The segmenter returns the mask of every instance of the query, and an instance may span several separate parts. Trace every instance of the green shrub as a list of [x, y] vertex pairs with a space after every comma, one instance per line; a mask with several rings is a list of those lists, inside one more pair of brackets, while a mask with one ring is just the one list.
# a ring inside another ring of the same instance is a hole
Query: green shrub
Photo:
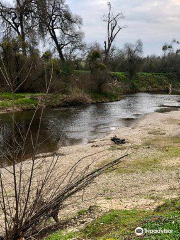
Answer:
[[123, 98], [122, 96], [115, 93], [110, 93], [106, 92], [102, 93], [92, 92], [90, 93], [89, 93], [91, 97], [93, 102], [104, 102], [111, 101], [115, 101], [119, 99], [119, 100]]

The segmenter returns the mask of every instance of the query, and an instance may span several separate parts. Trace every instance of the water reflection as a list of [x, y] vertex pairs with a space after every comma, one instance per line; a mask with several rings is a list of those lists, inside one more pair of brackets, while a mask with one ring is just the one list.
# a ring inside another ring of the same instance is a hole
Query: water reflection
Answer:
[[[68, 108], [49, 110], [45, 110], [43, 117], [42, 125], [40, 133], [40, 140], [44, 143], [39, 147], [39, 152], [46, 152], [53, 151], [61, 146], [66, 146], [83, 143], [84, 144], [93, 139], [102, 137], [112, 130], [116, 129], [118, 127], [130, 126], [139, 118], [145, 114], [157, 111], [161, 111], [170, 107], [175, 107], [180, 106], [180, 96], [176, 95], [152, 94], [141, 93], [129, 95], [123, 100], [116, 102], [104, 104], [99, 104], [82, 107]], [[12, 132], [12, 123], [11, 114], [7, 113], [8, 114], [0, 114], [0, 150], [6, 149], [7, 145], [3, 142], [4, 137], [9, 144]], [[25, 134], [28, 128], [30, 122], [33, 115], [33, 111], [26, 112], [20, 112], [15, 114], [15, 118], [19, 129]], [[31, 129], [31, 133], [34, 139], [37, 133], [38, 127], [39, 116], [37, 115], [34, 120]], [[27, 142], [27, 155], [31, 152], [32, 148], [30, 136]], [[21, 143], [21, 137], [17, 130], [16, 132], [19, 143]], [[1, 156], [1, 163], [3, 159]], [[43, 142], [46, 139], [48, 141]]]

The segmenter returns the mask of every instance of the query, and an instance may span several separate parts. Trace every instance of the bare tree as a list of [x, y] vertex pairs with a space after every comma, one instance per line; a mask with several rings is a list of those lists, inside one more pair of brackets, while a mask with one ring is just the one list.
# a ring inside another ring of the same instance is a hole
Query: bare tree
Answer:
[[107, 39], [108, 40], [104, 41], [104, 49], [105, 59], [105, 63], [108, 63], [108, 60], [111, 49], [114, 42], [114, 41], [119, 33], [123, 28], [124, 27], [119, 25], [119, 21], [124, 18], [123, 14], [124, 13], [120, 12], [114, 15], [114, 13], [112, 11], [112, 6], [110, 2], [108, 2], [108, 7], [109, 11], [108, 14], [103, 16], [103, 21], [107, 23]]

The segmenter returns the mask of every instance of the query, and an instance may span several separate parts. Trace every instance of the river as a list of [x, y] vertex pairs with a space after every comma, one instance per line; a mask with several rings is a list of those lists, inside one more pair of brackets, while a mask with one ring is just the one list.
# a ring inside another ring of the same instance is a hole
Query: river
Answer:
[[[39, 149], [39, 152], [51, 152], [62, 146], [69, 146], [77, 144], [86, 144], [90, 141], [97, 138], [101, 138], [111, 131], [119, 127], [131, 126], [140, 118], [149, 113], [157, 111], [161, 112], [174, 110], [179, 106], [180, 108], [180, 96], [178, 95], [157, 94], [141, 93], [127, 95], [123, 100], [116, 102], [97, 104], [87, 106], [63, 108], [51, 109], [47, 109], [44, 111], [40, 134], [40, 140], [42, 143]], [[2, 154], [5, 148], [6, 149], [11, 140], [12, 130], [12, 113], [4, 113], [0, 115], [0, 149]], [[15, 115], [17, 130], [16, 129], [17, 137], [17, 141], [21, 144], [21, 134], [24, 135], [28, 128], [30, 122], [33, 115], [33, 111], [26, 111], [22, 112], [17, 112]], [[39, 118], [39, 114], [37, 114], [32, 124], [31, 130], [31, 134], [34, 139], [37, 133]], [[31, 137], [29, 137], [27, 141], [27, 156], [32, 150]], [[1, 153], [0, 160], [2, 162], [6, 161]]]

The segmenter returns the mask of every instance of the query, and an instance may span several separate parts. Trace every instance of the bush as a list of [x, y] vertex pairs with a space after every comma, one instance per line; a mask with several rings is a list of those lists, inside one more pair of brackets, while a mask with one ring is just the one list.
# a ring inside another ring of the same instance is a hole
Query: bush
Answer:
[[67, 105], [76, 106], [84, 105], [87, 105], [91, 103], [91, 99], [88, 95], [81, 91], [77, 89], [75, 89], [74, 92], [70, 93], [72, 94], [68, 96], [64, 99], [64, 103]]

